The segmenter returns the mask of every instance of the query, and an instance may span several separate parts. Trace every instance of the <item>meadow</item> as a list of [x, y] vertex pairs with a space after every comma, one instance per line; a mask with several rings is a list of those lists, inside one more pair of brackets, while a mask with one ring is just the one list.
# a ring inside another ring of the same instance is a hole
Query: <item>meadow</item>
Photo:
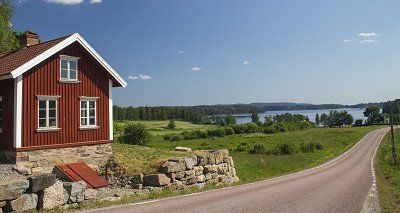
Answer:
[[[134, 174], [142, 172], [147, 173], [155, 172], [158, 164], [166, 158], [178, 155], [185, 155], [188, 153], [178, 153], [173, 151], [175, 147], [180, 146], [190, 147], [195, 150], [224, 149], [228, 149], [234, 159], [237, 172], [242, 183], [246, 183], [291, 173], [315, 166], [329, 160], [342, 153], [351, 147], [370, 131], [379, 127], [378, 126], [364, 127], [328, 128], [313, 128], [306, 130], [299, 130], [287, 132], [271, 134], [255, 133], [249, 134], [229, 135], [231, 136], [202, 139], [177, 141], [167, 141], [163, 139], [162, 135], [176, 133], [193, 130], [203, 130], [217, 127], [208, 125], [197, 125], [184, 122], [177, 122], [177, 127], [173, 131], [166, 128], [168, 121], [151, 121], [149, 122], [140, 122], [145, 124], [153, 134], [152, 139], [147, 147], [121, 144], [117, 143], [113, 144], [114, 152], [118, 160], [127, 166], [130, 174]], [[251, 154], [246, 150], [237, 151], [238, 145], [245, 143], [248, 148], [252, 148], [256, 145], [261, 145], [267, 150], [273, 150], [279, 147], [283, 144], [289, 144], [296, 149], [293, 153], [284, 155], [280, 154]], [[324, 149], [306, 153], [298, 151], [299, 145], [306, 142], [314, 142], [322, 145]]]
[[[380, 146], [378, 150], [376, 162], [376, 172], [377, 182], [380, 199], [380, 205], [382, 212], [400, 212], [400, 167], [399, 163], [395, 166], [392, 156], [391, 136], [389, 132], [385, 137]], [[399, 153], [400, 149], [400, 130], [396, 128], [395, 133], [395, 141], [397, 153]]]

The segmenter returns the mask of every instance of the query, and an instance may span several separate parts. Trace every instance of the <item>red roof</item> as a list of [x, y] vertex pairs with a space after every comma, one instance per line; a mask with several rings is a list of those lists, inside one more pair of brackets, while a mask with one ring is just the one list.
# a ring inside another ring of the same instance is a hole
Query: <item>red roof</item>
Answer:
[[0, 55], [0, 76], [9, 74], [13, 71], [36, 57], [61, 42], [65, 39], [69, 37], [69, 34], [68, 36], [64, 36], [53, 40], [48, 41], [34, 45], [18, 50], [12, 52], [1, 54]]

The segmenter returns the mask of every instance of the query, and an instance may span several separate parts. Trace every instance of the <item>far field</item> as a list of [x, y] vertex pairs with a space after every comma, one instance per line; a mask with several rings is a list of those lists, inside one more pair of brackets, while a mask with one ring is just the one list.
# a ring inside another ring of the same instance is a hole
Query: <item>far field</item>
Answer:
[[[218, 138], [176, 141], [164, 141], [162, 135], [176, 133], [193, 130], [201, 130], [217, 127], [208, 125], [197, 125], [184, 122], [177, 122], [177, 127], [174, 131], [166, 128], [168, 121], [152, 121], [144, 122], [140, 121], [140, 123], [144, 123], [154, 135], [148, 147], [141, 147], [116, 143], [113, 144], [114, 152], [118, 159], [127, 166], [130, 173], [134, 174], [142, 172], [147, 173], [154, 172], [159, 162], [168, 157], [179, 155], [185, 155], [185, 153], [178, 153], [173, 151], [176, 146], [185, 146], [196, 150], [217, 149], [229, 149], [234, 159], [237, 172], [242, 183], [251, 182], [298, 171], [312, 167], [333, 158], [351, 147], [370, 131], [380, 126], [362, 127], [332, 128], [314, 128], [307, 130], [303, 130], [273, 134], [271, 135], [260, 133], [227, 136], [222, 138]], [[322, 144], [324, 149], [309, 153], [297, 152], [287, 155], [250, 154], [245, 151], [240, 152], [236, 151], [237, 147], [244, 142], [251, 148], [256, 144], [261, 144], [267, 149], [273, 149], [283, 144], [290, 144], [297, 148], [303, 142], [316, 142]]]

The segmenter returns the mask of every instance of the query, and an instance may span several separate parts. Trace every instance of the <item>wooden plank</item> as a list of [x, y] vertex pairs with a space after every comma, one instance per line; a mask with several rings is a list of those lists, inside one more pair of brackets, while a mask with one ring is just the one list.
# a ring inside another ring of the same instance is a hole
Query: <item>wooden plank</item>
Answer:
[[96, 171], [95, 171], [83, 162], [78, 162], [80, 163], [71, 163], [58, 165], [56, 166], [66, 177], [72, 181], [85, 181], [88, 187], [93, 188], [99, 188], [104, 187], [108, 185], [108, 181], [98, 175]]

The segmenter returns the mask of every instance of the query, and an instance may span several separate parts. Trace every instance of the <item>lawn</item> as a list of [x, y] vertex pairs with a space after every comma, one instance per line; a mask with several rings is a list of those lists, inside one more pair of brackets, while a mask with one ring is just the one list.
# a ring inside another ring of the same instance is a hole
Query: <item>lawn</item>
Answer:
[[[381, 144], [378, 150], [377, 156], [376, 171], [378, 189], [380, 197], [380, 203], [382, 212], [400, 212], [400, 165], [394, 165], [392, 155], [392, 148], [390, 138], [391, 140], [390, 134], [387, 134]], [[395, 139], [397, 154], [400, 150], [400, 130], [395, 130]]]

